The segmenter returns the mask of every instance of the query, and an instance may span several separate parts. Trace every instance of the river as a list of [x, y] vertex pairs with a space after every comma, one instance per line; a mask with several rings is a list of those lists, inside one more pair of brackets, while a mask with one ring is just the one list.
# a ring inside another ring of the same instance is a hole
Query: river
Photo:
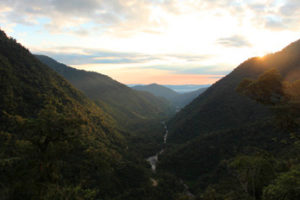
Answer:
[[[153, 172], [157, 171], [156, 170], [156, 166], [158, 161], [158, 156], [164, 152], [164, 149], [161, 149], [158, 153], [154, 155], [149, 157], [146, 159], [150, 164]], [[163, 138], [163, 143], [165, 144], [167, 143], [168, 131], [167, 125], [166, 125], [164, 121], [162, 122], [161, 122], [164, 127], [164, 131], [165, 131]]]
[[[155, 174], [156, 171], [156, 168], [158, 160], [158, 156], [164, 152], [164, 148], [162, 148], [159, 152], [154, 155], [147, 158], [146, 160], [150, 163], [152, 170]], [[187, 185], [180, 179], [181, 184], [183, 185], [185, 189], [185, 193], [189, 198], [190, 199], [194, 199], [195, 196], [190, 192], [188, 185]], [[168, 133], [168, 128], [165, 122], [163, 121], [161, 122], [164, 127], [164, 131], [163, 142], [165, 144], [167, 143]], [[157, 186], [157, 180], [151, 178], [151, 180], [153, 184], [153, 186]]]

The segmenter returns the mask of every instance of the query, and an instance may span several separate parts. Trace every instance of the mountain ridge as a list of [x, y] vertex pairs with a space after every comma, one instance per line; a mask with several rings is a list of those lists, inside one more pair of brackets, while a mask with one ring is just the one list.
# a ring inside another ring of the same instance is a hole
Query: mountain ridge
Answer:
[[151, 83], [153, 84], [143, 85], [138, 85], [131, 87], [134, 89], [140, 91], [146, 91], [158, 97], [163, 97], [168, 100], [170, 101], [173, 98], [178, 95], [178, 93], [171, 89], [164, 86], [160, 85], [156, 83]]
[[36, 55], [38, 59], [56, 71], [69, 81], [73, 85], [84, 93], [91, 99], [106, 110], [112, 116], [118, 121], [121, 126], [128, 129], [133, 130], [137, 120], [144, 124], [148, 120], [168, 117], [168, 115], [172, 113], [172, 107], [168, 103], [168, 102], [160, 98], [155, 97], [148, 93], [136, 91], [120, 83], [105, 75], [99, 73], [82, 70], [78, 70], [58, 62], [48, 56]]
[[[136, 158], [132, 158], [126, 149], [127, 145], [123, 135], [118, 132], [111, 117], [93, 102], [76, 89], [57, 73], [42, 63], [27, 50], [13, 39], [7, 37], [5, 33], [0, 30], [0, 140], [1, 147], [0, 158], [0, 170], [5, 173], [0, 173], [0, 195], [5, 199], [63, 199], [67, 196], [73, 199], [79, 198], [84, 199], [91, 198], [95, 199], [102, 198], [114, 198], [130, 189], [146, 185], [149, 181], [142, 166], [134, 163]], [[135, 174], [134, 180], [129, 181], [130, 177], [126, 177], [129, 172]]]
[[[300, 80], [300, 39], [280, 51], [276, 53], [266, 55], [262, 58], [251, 58], [242, 63], [228, 75], [214, 84], [181, 111], [173, 118], [169, 121], [169, 146], [161, 156], [158, 170], [171, 172], [189, 183], [193, 192], [204, 194], [213, 188], [219, 193], [224, 193], [223, 199], [228, 195], [234, 194], [240, 186], [239, 179], [233, 175], [230, 166], [235, 161], [240, 164], [237, 168], [243, 172], [244, 166], [241, 162], [240, 158], [261, 159], [270, 166], [277, 166], [275, 162], [284, 163], [288, 163], [288, 159], [299, 159], [292, 154], [299, 148], [294, 142], [288, 130], [283, 130], [275, 126], [277, 122], [273, 120], [273, 115], [266, 106], [260, 105], [244, 96], [237, 93], [236, 89], [243, 80], [248, 79], [254, 80], [267, 71], [275, 69], [281, 74], [284, 81], [291, 81]], [[246, 198], [234, 195], [233, 199], [244, 199]], [[261, 197], [263, 192], [261, 186], [260, 191], [256, 195]], [[237, 195], [246, 194], [241, 191], [236, 193]], [[283, 173], [280, 170], [276, 173]], [[228, 193], [230, 190], [232, 194]]]
[[[238, 85], [243, 79], [248, 78], [254, 79], [267, 70], [272, 69], [277, 69], [288, 82], [299, 78], [300, 70], [300, 56], [296, 53], [300, 51], [300, 40], [297, 40], [281, 50], [277, 53], [269, 54], [261, 58], [257, 57], [251, 58], [242, 63], [229, 74], [214, 84], [187, 106], [173, 117], [169, 123], [170, 127], [170, 141], [175, 134], [179, 137], [184, 133], [191, 138], [204, 132], [214, 131], [220, 128], [229, 128], [233, 127], [237, 124], [243, 124], [250, 120], [261, 120], [269, 115], [266, 108], [247, 98], [237, 93], [236, 89]], [[198, 131], [190, 131], [188, 127], [193, 127]]]
[[166, 86], [161, 85], [154, 83], [147, 85], [137, 85], [132, 87], [133, 89], [141, 91], [145, 91], [150, 93], [158, 97], [162, 97], [166, 99], [170, 102], [179, 110], [190, 103], [192, 101], [199, 95], [205, 91], [207, 89], [205, 88], [200, 88], [194, 91], [182, 93], [179, 93], [171, 89]]

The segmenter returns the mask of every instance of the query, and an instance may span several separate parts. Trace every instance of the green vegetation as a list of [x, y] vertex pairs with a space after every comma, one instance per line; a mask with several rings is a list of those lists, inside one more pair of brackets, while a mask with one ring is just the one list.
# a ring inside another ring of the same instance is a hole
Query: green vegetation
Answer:
[[[168, 147], [164, 154], [160, 156], [161, 161], [158, 167], [158, 171], [168, 171], [181, 178], [189, 184], [191, 190], [198, 199], [259, 199], [267, 200], [276, 199], [298, 199], [299, 191], [298, 179], [300, 159], [299, 155], [300, 101], [300, 77], [298, 69], [300, 61], [300, 41], [297, 41], [280, 52], [262, 58], [253, 58], [242, 64], [229, 75], [210, 88], [171, 120], [170, 125], [171, 133]], [[244, 79], [248, 77], [253, 79]]]
[[217, 82], [208, 89], [191, 103], [183, 109], [169, 122], [170, 132], [170, 141], [174, 143], [183, 143], [200, 135], [209, 132], [235, 128], [247, 124], [248, 122], [261, 121], [270, 115], [267, 108], [244, 96], [240, 95], [236, 92], [236, 89], [240, 83], [246, 78], [255, 79], [264, 72], [271, 69], [277, 69], [283, 77], [284, 81], [294, 81], [299, 79], [300, 70], [299, 68], [300, 58], [299, 54], [300, 50], [300, 41], [296, 41], [285, 48], [281, 51], [273, 54], [268, 55], [262, 58], [252, 58], [241, 64], [228, 75]]
[[[230, 129], [225, 131], [213, 132], [200, 136], [178, 147], [178, 145], [171, 145], [165, 154], [161, 156], [162, 161], [159, 166], [160, 171], [167, 170], [187, 181], [190, 185], [194, 193], [201, 199], [261, 199], [265, 200], [280, 199], [297, 199], [299, 196], [299, 169], [300, 159], [299, 155], [300, 101], [300, 81], [288, 82], [284, 82], [278, 71], [272, 70], [266, 72], [256, 80], [245, 80], [238, 86], [238, 91], [258, 102], [268, 106], [272, 112], [273, 119], [265, 120], [263, 122], [249, 123], [245, 126], [237, 129]], [[277, 126], [270, 126], [274, 124]]]
[[169, 141], [173, 143], [184, 143], [201, 135], [211, 132], [241, 127], [249, 122], [259, 121], [266, 118], [269, 114], [267, 109], [252, 100], [238, 94], [235, 89], [244, 78], [256, 78], [260, 74], [264, 72], [264, 70], [255, 66], [259, 65], [260, 60], [254, 58], [245, 62], [238, 67], [231, 73], [214, 84], [178, 113], [169, 121], [170, 133]]
[[261, 199], [268, 200], [290, 200], [299, 199], [300, 197], [300, 188], [299, 190], [300, 184], [300, 173], [299, 166], [298, 166], [289, 171], [278, 176], [274, 182], [265, 188], [264, 187], [263, 198]]
[[167, 119], [174, 114], [175, 110], [167, 100], [153, 96], [149, 93], [140, 91], [136, 91], [114, 80], [107, 76], [97, 73], [74, 69], [58, 62], [46, 56], [36, 55], [39, 60], [57, 72], [70, 82], [73, 85], [96, 103], [104, 111], [110, 115], [115, 122], [116, 129], [124, 135], [128, 141], [129, 150], [142, 158], [152, 155], [161, 149], [161, 145], [163, 130], [160, 122]]
[[[300, 135], [300, 74], [298, 68], [300, 61], [300, 41], [292, 44], [280, 52], [269, 55], [262, 59], [254, 58], [243, 63], [229, 75], [210, 88], [175, 116], [170, 122], [170, 139], [167, 144], [162, 144], [163, 127], [160, 122], [172, 114], [172, 107], [165, 101], [145, 92], [137, 92], [107, 77], [100, 74], [73, 69], [44, 56], [35, 57], [26, 49], [0, 31], [0, 199], [52, 199], [151, 200], [185, 200], [189, 199], [210, 200], [282, 200], [292, 200], [300, 198]], [[160, 151], [165, 146], [165, 152], [159, 155], [158, 167], [156, 173], [152, 173], [144, 158]], [[47, 66], [49, 65], [84, 93], [84, 94]]]
[[154, 119], [164, 119], [170, 116], [174, 112], [173, 109], [168, 102], [161, 98], [157, 98], [149, 93], [136, 91], [114, 80], [107, 76], [97, 73], [74, 69], [58, 62], [46, 56], [36, 55], [39, 60], [60, 74], [78, 89], [84, 93], [88, 97], [93, 100], [116, 120], [121, 127], [121, 130], [125, 128], [135, 132], [137, 125], [140, 129], [139, 123], [143, 123], [145, 124]]
[[153, 199], [159, 199], [165, 192], [180, 193], [180, 188], [172, 186], [174, 176], [168, 176], [164, 179], [159, 177], [159, 187], [153, 187], [150, 178], [150, 170], [146, 161], [128, 149], [128, 143], [125, 135], [119, 131], [118, 125], [115, 119], [103, 109], [87, 98], [54, 71], [43, 64], [28, 51], [13, 39], [7, 38], [4, 32], [0, 31], [0, 140], [0, 193], [1, 199], [65, 199], [148, 199], [147, 193], [136, 193], [136, 191], [147, 191], [152, 194]]

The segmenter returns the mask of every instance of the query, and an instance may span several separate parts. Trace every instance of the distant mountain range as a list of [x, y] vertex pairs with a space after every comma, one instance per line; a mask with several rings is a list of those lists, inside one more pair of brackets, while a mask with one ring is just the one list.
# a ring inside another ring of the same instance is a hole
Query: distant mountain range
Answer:
[[[183, 93], [192, 92], [202, 88], [207, 88], [211, 86], [211, 84], [198, 85], [192, 84], [176, 85], [169, 85], [157, 84], [160, 85], [166, 87], [173, 90], [174, 91], [178, 93]], [[139, 86], [143, 86], [152, 85], [150, 84], [128, 84], [129, 87]], [[152, 84], [156, 84], [157, 83], [154, 83]]]
[[[175, 91], [165, 86], [156, 84], [152, 84], [148, 85], [138, 85], [131, 87], [134, 89], [140, 91], [145, 91], [150, 93], [158, 97], [162, 97], [166, 99], [179, 109], [180, 109], [187, 105], [193, 100], [207, 89], [208, 88], [203, 88], [197, 89], [194, 91], [182, 93], [175, 92]], [[189, 86], [191, 85], [185, 86], [184, 85], [180, 87], [183, 88], [187, 88], [192, 89], [190, 88], [195, 88], [195, 86]], [[176, 86], [177, 88], [181, 86]]]
[[174, 91], [173, 90], [161, 85], [155, 84], [152, 84], [148, 85], [139, 85], [132, 87], [134, 89], [140, 91], [145, 91], [150, 93], [158, 97], [163, 97], [168, 100], [170, 101], [170, 100], [178, 95], [178, 93]]
[[162, 85], [169, 88], [177, 92], [178, 93], [183, 93], [192, 92], [202, 88], [207, 88], [211, 86], [211, 84], [198, 85], [192, 84], [187, 84], [183, 85]]

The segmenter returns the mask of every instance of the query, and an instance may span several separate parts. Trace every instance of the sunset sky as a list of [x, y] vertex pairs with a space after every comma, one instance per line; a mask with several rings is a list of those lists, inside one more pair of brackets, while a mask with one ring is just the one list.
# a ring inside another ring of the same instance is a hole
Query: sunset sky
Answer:
[[240, 63], [250, 57], [259, 56], [279, 50], [290, 43], [300, 38], [300, 0], [176, 0], [0, 0], [0, 27], [10, 36], [15, 38], [34, 53], [47, 55], [61, 62], [79, 69], [91, 70], [106, 74], [119, 81], [128, 84], [146, 83], [173, 84], [207, 84], [212, 83], [227, 74]]

